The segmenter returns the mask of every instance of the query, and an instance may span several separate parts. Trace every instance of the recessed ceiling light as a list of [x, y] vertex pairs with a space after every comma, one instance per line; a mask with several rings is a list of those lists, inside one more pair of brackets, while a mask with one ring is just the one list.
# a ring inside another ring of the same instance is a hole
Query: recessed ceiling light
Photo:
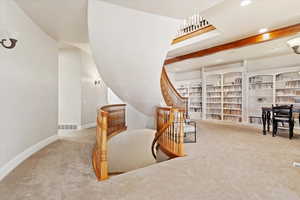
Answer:
[[252, 0], [241, 0], [241, 1], [240, 5], [243, 6], [243, 7], [248, 5], [252, 3]]
[[263, 28], [259, 30], [259, 33], [264, 33], [268, 31], [268, 29], [267, 28]]

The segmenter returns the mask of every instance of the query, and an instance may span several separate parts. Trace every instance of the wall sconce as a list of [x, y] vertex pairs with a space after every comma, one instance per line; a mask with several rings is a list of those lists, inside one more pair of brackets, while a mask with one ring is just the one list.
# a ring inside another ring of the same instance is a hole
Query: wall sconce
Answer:
[[10, 41], [10, 45], [6, 45], [7, 39], [2, 39], [0, 42], [1, 45], [5, 48], [9, 49], [13, 49], [15, 47], [18, 40], [11, 38], [8, 40]]
[[101, 85], [101, 80], [95, 80], [94, 84], [96, 85], [94, 86]]

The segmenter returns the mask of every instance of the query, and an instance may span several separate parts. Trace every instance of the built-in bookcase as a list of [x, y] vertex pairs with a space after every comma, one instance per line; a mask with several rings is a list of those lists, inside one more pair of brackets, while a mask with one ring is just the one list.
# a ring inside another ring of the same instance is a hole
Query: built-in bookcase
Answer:
[[185, 81], [181, 81], [176, 83], [176, 88], [177, 90], [182, 96], [190, 98], [189, 99], [188, 105], [189, 109], [189, 114], [191, 119], [201, 119], [202, 117], [202, 84], [201, 80], [189, 80]]
[[[295, 71], [297, 72], [289, 72], [277, 74], [275, 79], [276, 83], [275, 89], [276, 93], [275, 99], [275, 103], [279, 105], [293, 104], [294, 107], [300, 107], [300, 71]], [[295, 120], [295, 127], [299, 128], [299, 121], [300, 120]], [[298, 115], [297, 118], [298, 119]]]
[[217, 120], [221, 120], [223, 119], [222, 116], [223, 115], [222, 110], [222, 75], [218, 74], [214, 74], [216, 75], [208, 75], [206, 78], [206, 119]]
[[188, 97], [189, 95], [189, 85], [186, 83], [181, 83], [179, 84], [178, 84], [176, 88], [179, 94], [183, 97]]
[[[244, 71], [240, 68], [235, 70], [227, 69], [223, 71], [221, 70], [203, 72], [202, 77], [204, 81], [199, 80], [191, 82], [192, 81], [182, 81], [177, 86], [178, 91], [184, 96], [189, 98], [189, 110], [194, 116], [191, 118], [201, 119], [201, 115], [205, 120], [221, 120], [235, 122], [242, 122], [257, 125], [262, 124], [262, 107], [270, 107], [275, 104], [280, 105], [292, 104], [299, 109], [300, 105], [300, 67], [293, 67], [289, 68], [285, 68], [283, 73], [281, 67], [273, 70], [267, 70], [256, 72], [254, 71], [250, 72]], [[295, 127], [299, 129], [299, 123], [298, 116], [295, 116]]]
[[261, 124], [262, 122], [262, 117], [261, 119], [262, 113], [262, 107], [270, 107], [273, 103], [273, 75], [257, 75], [253, 76], [250, 76], [249, 79], [248, 86], [249, 84], [248, 93], [248, 117], [249, 123], [254, 124]]
[[191, 118], [194, 119], [201, 119], [202, 117], [202, 82], [198, 81], [194, 81], [189, 83], [189, 113]]
[[229, 73], [223, 74], [223, 120], [237, 122], [242, 122], [242, 101], [243, 97], [242, 86], [242, 72], [231, 72]]
[[288, 73], [284, 73], [278, 74], [276, 76], [276, 104], [282, 105], [285, 104], [292, 104], [296, 106], [300, 106], [300, 72], [286, 72]]

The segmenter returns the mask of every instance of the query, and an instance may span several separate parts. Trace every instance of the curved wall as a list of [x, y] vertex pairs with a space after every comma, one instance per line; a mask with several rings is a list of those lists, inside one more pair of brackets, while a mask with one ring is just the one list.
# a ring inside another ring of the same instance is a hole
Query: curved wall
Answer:
[[147, 115], [153, 115], [154, 108], [161, 103], [162, 99], [160, 85], [161, 70], [172, 40], [180, 21], [170, 18], [151, 14], [119, 6], [96, 0], [89, 0], [88, 11], [88, 20], [90, 43], [98, 69], [106, 84], [123, 100], [129, 103], [141, 112]]
[[0, 180], [11, 170], [18, 164], [32, 153], [47, 144], [56, 139], [57, 131], [58, 105], [58, 54], [57, 43], [47, 35], [35, 24], [24, 13], [13, 1], [7, 1], [6, 17], [7, 29], [10, 31], [19, 33], [17, 37], [18, 41], [17, 46], [13, 49], [8, 50], [0, 47], [0, 58], [1, 62], [0, 73], [1, 107], [0, 122], [1, 120], [0, 145]]

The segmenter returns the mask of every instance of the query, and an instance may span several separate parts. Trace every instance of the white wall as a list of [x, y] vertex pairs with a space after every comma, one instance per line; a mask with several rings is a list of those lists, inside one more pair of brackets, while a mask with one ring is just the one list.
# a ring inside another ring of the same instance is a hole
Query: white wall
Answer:
[[110, 87], [120, 98], [136, 108], [139, 111], [149, 116], [153, 116], [156, 106], [160, 105], [162, 97], [161, 95], [160, 80], [162, 67], [172, 40], [174, 38], [178, 25], [178, 21], [173, 19], [118, 6], [101, 1], [95, 0], [89, 0], [88, 16], [89, 32], [91, 46], [99, 71], [108, 87]]
[[56, 42], [47, 35], [26, 16], [20, 8], [12, 1], [8, 1], [8, 6], [6, 19], [9, 30], [18, 33], [18, 42], [15, 49], [9, 50], [0, 47], [0, 55], [1, 65], [0, 70], [1, 110], [0, 119], [1, 123], [0, 142], [0, 178], [2, 170], [6, 167], [9, 167], [7, 163], [30, 147], [45, 139], [57, 134], [58, 98], [58, 54]]
[[97, 68], [91, 55], [80, 49], [75, 47], [71, 47], [64, 49], [60, 49], [59, 54], [59, 124], [63, 125], [70, 124], [78, 125], [78, 128], [91, 126], [96, 123], [97, 108], [107, 104], [107, 89], [103, 81], [101, 85], [95, 85], [95, 80], [102, 80], [98, 72]]
[[277, 72], [282, 71], [284, 71], [284, 68], [299, 66], [300, 66], [300, 56], [296, 54], [292, 53], [294, 54], [289, 54], [285, 55], [275, 56], [267, 58], [264, 58], [252, 60], [247, 61], [247, 65], [246, 65], [249, 72], [257, 72], [265, 70], [276, 70]]
[[73, 124], [79, 126], [81, 125], [81, 55], [79, 50], [75, 48], [70, 48], [66, 49], [61, 49], [59, 52], [59, 124]]
[[102, 106], [107, 104], [107, 88], [103, 81], [101, 81], [101, 85], [95, 85], [95, 80], [102, 80], [98, 72], [97, 67], [91, 55], [86, 53], [87, 52], [82, 51], [81, 54], [82, 61], [81, 76], [81, 92], [82, 90], [81, 98], [82, 104], [81, 109], [82, 107], [81, 118], [81, 125], [83, 126], [91, 124], [96, 123], [97, 109], [98, 108]]
[[201, 79], [201, 71], [199, 70], [200, 71], [196, 71], [182, 72], [178, 72], [173, 75], [173, 79], [175, 79], [175, 81], [193, 80], [194, 79]]

